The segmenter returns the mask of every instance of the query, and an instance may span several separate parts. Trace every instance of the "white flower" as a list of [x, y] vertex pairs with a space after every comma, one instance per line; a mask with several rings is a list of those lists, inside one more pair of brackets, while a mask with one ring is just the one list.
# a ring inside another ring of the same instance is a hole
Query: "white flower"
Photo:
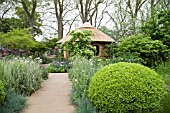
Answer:
[[41, 59], [39, 58], [41, 57], [38, 57], [34, 59], [38, 60]]
[[32, 59], [32, 56], [29, 56], [30, 59]]
[[78, 82], [77, 78], [76, 80], [75, 78], [75, 82]]

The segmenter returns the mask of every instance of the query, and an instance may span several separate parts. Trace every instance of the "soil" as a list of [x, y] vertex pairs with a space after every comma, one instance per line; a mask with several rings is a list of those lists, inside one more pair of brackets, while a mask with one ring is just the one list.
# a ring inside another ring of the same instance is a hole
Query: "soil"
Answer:
[[22, 112], [25, 113], [74, 113], [75, 109], [75, 106], [72, 105], [70, 99], [71, 87], [71, 83], [68, 77], [68, 74], [66, 73], [50, 73], [48, 79], [44, 81], [43, 86], [37, 91], [31, 95], [28, 99], [28, 105], [24, 111]]

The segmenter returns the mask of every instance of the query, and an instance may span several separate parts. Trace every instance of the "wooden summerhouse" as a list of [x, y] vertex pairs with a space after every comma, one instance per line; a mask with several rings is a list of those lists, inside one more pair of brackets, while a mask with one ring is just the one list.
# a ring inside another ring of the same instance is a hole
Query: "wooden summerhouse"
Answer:
[[[83, 24], [77, 29], [90, 30], [91, 30], [94, 35], [95, 36], [91, 36], [92, 41], [93, 41], [91, 45], [95, 46], [97, 51], [96, 56], [101, 56], [104, 50], [104, 48], [105, 44], [109, 44], [115, 42], [115, 40], [99, 30], [91, 25], [87, 22]], [[71, 35], [66, 35], [65, 37], [58, 41], [58, 43], [64, 43], [64, 42], [69, 40], [70, 38], [71, 40]], [[70, 57], [69, 56], [68, 52], [64, 52], [64, 57], [66, 58]]]

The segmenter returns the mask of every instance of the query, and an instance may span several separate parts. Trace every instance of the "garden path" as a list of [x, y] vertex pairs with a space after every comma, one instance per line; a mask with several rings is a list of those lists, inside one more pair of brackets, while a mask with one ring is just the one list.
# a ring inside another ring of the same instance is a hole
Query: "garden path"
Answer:
[[75, 109], [75, 108], [71, 103], [69, 93], [70, 95], [71, 89], [71, 83], [68, 77], [68, 74], [66, 73], [50, 73], [49, 75], [49, 79], [46, 80], [41, 88], [30, 96], [28, 100], [28, 107], [22, 112], [25, 113], [74, 113]]

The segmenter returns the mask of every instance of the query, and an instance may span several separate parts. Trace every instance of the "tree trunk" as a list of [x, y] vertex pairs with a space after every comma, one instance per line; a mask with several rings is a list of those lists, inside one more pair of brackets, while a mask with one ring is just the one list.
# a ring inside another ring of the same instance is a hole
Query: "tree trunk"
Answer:
[[63, 21], [61, 16], [58, 20], [58, 37], [59, 39], [63, 38]]
[[30, 28], [30, 35], [31, 33], [34, 37], [34, 32], [35, 34], [34, 29], [34, 18], [33, 17], [29, 17], [28, 19]]
[[155, 11], [154, 0], [151, 0], [151, 18], [153, 16]]
[[63, 0], [59, 1], [61, 0], [54, 0], [55, 11], [58, 24], [58, 37], [59, 39], [63, 38]]
[[81, 17], [81, 19], [83, 23], [88, 22], [92, 23], [90, 24], [94, 23], [92, 22], [93, 20], [94, 14], [97, 14], [98, 8], [98, 6], [104, 1], [102, 0], [86, 0], [84, 4], [83, 1], [84, 0], [79, 0], [79, 4], [80, 6], [79, 10]]
[[26, 14], [28, 18], [29, 24], [30, 28], [31, 26], [30, 32], [34, 37], [34, 32], [35, 34], [34, 29], [34, 24], [35, 26], [34, 20], [35, 12], [37, 5], [37, 0], [32, 0], [32, 8], [30, 13], [28, 6], [27, 8], [27, 6], [26, 2], [23, 0], [21, 0], [21, 3]]

